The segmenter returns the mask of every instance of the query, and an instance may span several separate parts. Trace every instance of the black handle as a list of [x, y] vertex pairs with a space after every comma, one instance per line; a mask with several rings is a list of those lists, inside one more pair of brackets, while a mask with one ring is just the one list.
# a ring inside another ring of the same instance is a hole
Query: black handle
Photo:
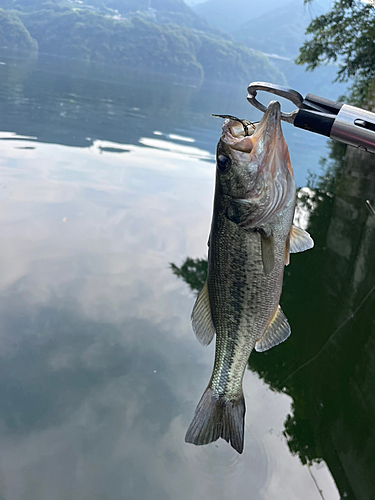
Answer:
[[314, 110], [319, 111], [330, 114], [337, 115], [344, 103], [333, 101], [311, 94], [307, 94], [302, 104], [302, 108]]
[[294, 126], [329, 137], [331, 132], [332, 127], [336, 117], [343, 105], [343, 103], [333, 101], [317, 96], [311, 94], [307, 94], [293, 122]]

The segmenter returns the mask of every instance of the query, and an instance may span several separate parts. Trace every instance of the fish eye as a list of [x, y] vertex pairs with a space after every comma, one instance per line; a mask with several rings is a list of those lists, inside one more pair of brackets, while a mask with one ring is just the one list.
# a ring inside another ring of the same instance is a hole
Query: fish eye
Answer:
[[228, 172], [231, 166], [231, 161], [229, 157], [221, 154], [221, 155], [218, 156], [217, 161], [217, 166], [219, 170], [223, 173], [224, 173]]

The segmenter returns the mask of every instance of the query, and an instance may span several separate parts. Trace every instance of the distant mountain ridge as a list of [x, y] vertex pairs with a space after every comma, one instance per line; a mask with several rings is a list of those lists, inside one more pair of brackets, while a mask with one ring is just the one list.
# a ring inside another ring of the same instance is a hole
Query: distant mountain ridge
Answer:
[[311, 20], [311, 16], [307, 6], [302, 3], [301, 0], [295, 0], [283, 6], [267, 12], [252, 20], [242, 25], [231, 33], [235, 39], [244, 42], [246, 46], [269, 53], [275, 53], [279, 55], [293, 58], [297, 56], [299, 49], [305, 38], [305, 31]]
[[347, 83], [338, 82], [332, 83], [337, 75], [337, 66], [333, 65], [323, 66], [307, 74], [305, 67], [297, 65], [293, 62], [306, 38], [305, 31], [312, 19], [328, 11], [331, 6], [331, 0], [315, 0], [311, 3], [305, 5], [304, 0], [271, 0], [262, 2], [258, 0], [231, 0], [230, 4], [225, 0], [209, 0], [193, 7], [196, 13], [202, 15], [206, 21], [229, 33], [237, 43], [241, 42], [251, 49], [258, 50], [264, 54], [275, 55], [272, 59], [272, 64], [280, 69], [286, 77], [288, 85], [303, 93], [309, 92], [335, 99], [346, 91]]
[[33, 39], [18, 16], [12, 12], [6, 11], [0, 7], [0, 48], [5, 47], [9, 48], [12, 50], [19, 50], [29, 52], [36, 52], [38, 49], [38, 45], [35, 39]]
[[[144, 12], [148, 11], [158, 22], [170, 22], [196, 29], [206, 31], [204, 30], [212, 31], [212, 27], [182, 0], [96, 0], [99, 5], [103, 5], [107, 8], [116, 10], [121, 14], [125, 15], [139, 11]], [[84, 0], [84, 3], [90, 4], [93, 0]]]
[[[274, 20], [280, 15], [286, 20], [284, 12], [288, 11], [291, 22], [295, 25], [298, 32], [302, 30], [298, 25], [298, 18], [290, 8], [291, 0], [269, 0], [265, 1], [255, 0], [231, 0], [230, 5], [228, 4], [228, 0], [209, 0], [193, 6], [194, 11], [206, 21], [210, 25], [215, 26], [237, 38], [236, 34], [237, 30], [242, 31], [247, 28], [249, 37], [259, 36], [268, 38], [274, 36], [276, 42], [279, 38], [283, 42], [284, 34], [278, 30], [278, 36], [275, 36], [274, 28], [275, 28]], [[315, 17], [329, 10], [331, 4], [331, 0], [314, 0], [311, 4], [305, 5], [303, 0], [297, 0], [294, 4], [296, 9], [296, 13], [306, 13], [310, 20]], [[260, 19], [262, 22], [262, 30], [260, 30], [259, 25]], [[310, 23], [303, 22], [305, 27]], [[268, 23], [266, 15], [269, 17]]]
[[[286, 82], [281, 71], [271, 64], [267, 57], [246, 47], [243, 43], [234, 42], [229, 35], [222, 36], [219, 30], [209, 27], [205, 30], [198, 30], [184, 25], [189, 23], [191, 10], [180, 0], [153, 0], [153, 3], [143, 0], [136, 5], [146, 10], [134, 12], [130, 10], [134, 5], [134, 0], [78, 0], [74, 1], [14, 0], [6, 0], [8, 6], [19, 9], [12, 11], [14, 22], [9, 26], [22, 29], [38, 42], [40, 52], [65, 57], [93, 61], [113, 63], [131, 68], [145, 69], [200, 80], [209, 79], [230, 83], [236, 82], [246, 84], [255, 78], [263, 78], [271, 81]], [[3, 43], [12, 47], [16, 32]], [[171, 15], [181, 15], [179, 24], [171, 22]], [[166, 10], [154, 11], [146, 6], [155, 5]], [[117, 3], [121, 3], [123, 11], [113, 10]], [[172, 6], [176, 7], [175, 11], [168, 10]], [[4, 27], [0, 25], [0, 34]]]
[[194, 6], [195, 12], [210, 24], [217, 27], [226, 32], [232, 32], [237, 28], [251, 20], [256, 18], [265, 13], [286, 5], [291, 0], [269, 0], [262, 2], [258, 0], [231, 0], [230, 6], [228, 0], [209, 0]]
[[205, 0], [185, 0], [185, 2], [188, 6], [193, 7], [198, 4], [205, 2]]
[[3, 8], [25, 11], [48, 10], [56, 6], [67, 8], [86, 8], [95, 12], [109, 15], [113, 15], [117, 13], [124, 16], [138, 12], [148, 12], [150, 16], [158, 22], [172, 22], [180, 25], [199, 30], [212, 32], [217, 31], [217, 28], [212, 27], [182, 0], [3, 0]]

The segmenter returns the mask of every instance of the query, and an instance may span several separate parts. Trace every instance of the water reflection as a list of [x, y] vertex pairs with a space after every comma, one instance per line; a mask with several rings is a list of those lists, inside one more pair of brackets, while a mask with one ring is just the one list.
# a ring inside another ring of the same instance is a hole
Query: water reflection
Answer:
[[[194, 296], [170, 271], [169, 262], [180, 262], [183, 255], [201, 255], [205, 252], [211, 213], [214, 168], [212, 157], [221, 124], [208, 116], [222, 102], [216, 93], [205, 111], [204, 92], [178, 85], [167, 82], [149, 98], [145, 80], [120, 82], [104, 73], [99, 84], [97, 69], [86, 67], [71, 74], [68, 63], [46, 65], [41, 63], [17, 76], [9, 62], [0, 88], [1, 124], [0, 143], [0, 360], [0, 444], [2, 452], [0, 464], [0, 497], [9, 500], [148, 498], [170, 500], [249, 498], [253, 500], [287, 498], [319, 499], [317, 486], [298, 458], [290, 453], [282, 433], [293, 399], [287, 394], [271, 390], [256, 371], [246, 373], [244, 388], [248, 407], [245, 453], [240, 461], [225, 443], [199, 448], [186, 445], [183, 438], [198, 398], [211, 371], [213, 350], [202, 348], [192, 334], [189, 318]], [[339, 498], [326, 466], [313, 465], [311, 470], [327, 500]], [[164, 141], [159, 143], [140, 144], [139, 139]], [[142, 107], [145, 97], [150, 110], [148, 115]]]
[[[234, 493], [241, 496], [251, 493], [253, 499], [277, 498], [281, 489], [290, 497], [294, 491], [314, 497], [316, 489], [309, 476], [302, 473], [281, 439], [282, 423], [292, 403], [289, 397], [269, 392], [264, 384], [256, 375], [245, 387], [247, 400], [252, 402], [252, 418], [248, 420], [246, 458], [240, 462], [229, 449], [220, 445], [204, 449], [190, 447], [182, 442], [193, 406], [210, 371], [212, 351], [201, 349], [190, 331], [189, 316], [192, 301], [181, 284], [170, 274], [167, 263], [188, 252], [199, 253], [204, 245], [211, 203], [207, 196], [211, 189], [212, 178], [200, 170], [191, 175], [199, 160], [180, 158], [181, 171], [165, 185], [164, 156], [158, 158], [157, 151], [150, 148], [153, 164], [141, 186], [133, 181], [133, 166], [124, 167], [127, 181], [119, 184], [117, 163], [123, 155], [107, 154], [106, 170], [101, 162], [104, 155], [86, 149], [80, 156], [75, 150], [38, 143], [36, 151], [14, 150], [13, 143], [5, 142], [1, 154], [2, 181], [6, 187], [1, 194], [1, 220], [2, 234], [0, 286], [1, 379], [0, 440], [2, 452], [0, 493], [6, 498], [50, 499], [59, 491], [59, 498], [107, 498], [143, 498], [228, 498]], [[315, 470], [326, 490], [330, 491], [329, 479], [323, 471]], [[283, 484], [289, 470], [295, 475], [294, 483]], [[137, 161], [137, 149], [129, 153]], [[189, 209], [195, 196], [195, 210]]]
[[[324, 174], [309, 180], [311, 189], [303, 191], [298, 203], [310, 210], [307, 228], [314, 238], [315, 244], [314, 251], [293, 255], [285, 276], [281, 305], [292, 326], [292, 335], [287, 341], [276, 348], [261, 354], [253, 353], [249, 360], [249, 368], [260, 376], [274, 391], [280, 391], [293, 397], [292, 411], [284, 422], [284, 432], [290, 451], [298, 456], [304, 465], [325, 460], [334, 478], [342, 498], [370, 499], [375, 488], [373, 471], [375, 467], [373, 421], [375, 416], [374, 391], [375, 328], [374, 324], [375, 292], [373, 248], [375, 244], [375, 217], [366, 210], [365, 199], [374, 200], [375, 184], [375, 156], [349, 148], [345, 157], [345, 146], [333, 143], [330, 157], [323, 160]], [[181, 267], [171, 264], [173, 273], [185, 280], [193, 290], [199, 291], [205, 280], [207, 269], [207, 260], [188, 258]]]
[[[187, 139], [195, 141], [194, 146], [213, 155], [221, 128], [221, 120], [210, 117], [211, 113], [231, 113], [257, 122], [261, 114], [246, 102], [246, 88], [225, 84], [220, 85], [211, 83], [197, 87], [185, 81], [180, 81], [159, 75], [130, 72], [121, 68], [102, 66], [80, 61], [63, 60], [39, 55], [39, 59], [15, 59], [3, 52], [0, 59], [6, 64], [0, 67], [0, 92], [1, 130], [16, 133], [20, 136], [31, 136], [42, 142], [85, 148], [90, 147], [97, 140], [113, 142], [115, 148], [123, 144], [139, 145], [141, 137], [152, 141], [154, 132], [162, 134], [162, 138], [185, 146]], [[308, 169], [317, 162], [326, 145], [325, 139], [317, 135], [312, 137], [302, 130], [285, 127], [284, 134], [289, 145], [293, 144], [293, 161], [300, 166], [296, 174], [297, 184], [302, 185]], [[308, 90], [319, 94], [318, 89]]]

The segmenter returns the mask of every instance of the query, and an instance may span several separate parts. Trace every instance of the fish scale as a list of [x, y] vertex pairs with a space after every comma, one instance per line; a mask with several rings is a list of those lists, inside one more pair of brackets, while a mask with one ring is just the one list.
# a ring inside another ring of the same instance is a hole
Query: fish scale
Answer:
[[223, 124], [223, 133], [217, 148], [217, 167], [213, 214], [209, 241], [208, 274], [206, 283], [198, 296], [192, 312], [192, 325], [197, 337], [203, 345], [208, 345], [216, 334], [215, 357], [212, 375], [207, 388], [197, 406], [194, 417], [185, 436], [185, 441], [198, 445], [207, 444], [221, 437], [230, 443], [233, 448], [242, 454], [244, 443], [244, 426], [245, 406], [242, 384], [245, 369], [252, 350], [264, 351], [284, 341], [290, 335], [290, 327], [279, 305], [285, 264], [289, 264], [289, 252], [303, 251], [313, 246], [313, 242], [308, 233], [292, 226], [296, 197], [296, 191], [287, 146], [283, 137], [280, 122], [280, 104], [274, 101], [269, 106], [264, 116], [250, 137], [245, 129], [231, 117]]
[[[275, 226], [275, 230], [280, 236], [275, 246], [276, 265], [273, 272], [268, 276], [264, 276], [261, 253], [260, 236], [257, 232], [247, 232], [231, 222], [222, 213], [224, 209], [217, 208], [219, 215], [214, 212], [210, 243], [210, 252], [208, 276], [208, 287], [211, 304], [212, 319], [217, 331], [216, 353], [211, 386], [217, 395], [224, 395], [229, 401], [242, 395], [242, 378], [251, 350], [269, 322], [279, 302], [280, 281], [282, 280], [284, 264], [285, 244], [294, 210], [294, 203], [289, 203], [284, 212], [274, 218], [281, 222], [281, 227]], [[243, 349], [243, 342], [228, 342], [229, 338], [235, 340], [240, 337], [247, 339]], [[289, 227], [282, 222], [288, 220]], [[226, 234], [232, 235], [227, 239]]]

